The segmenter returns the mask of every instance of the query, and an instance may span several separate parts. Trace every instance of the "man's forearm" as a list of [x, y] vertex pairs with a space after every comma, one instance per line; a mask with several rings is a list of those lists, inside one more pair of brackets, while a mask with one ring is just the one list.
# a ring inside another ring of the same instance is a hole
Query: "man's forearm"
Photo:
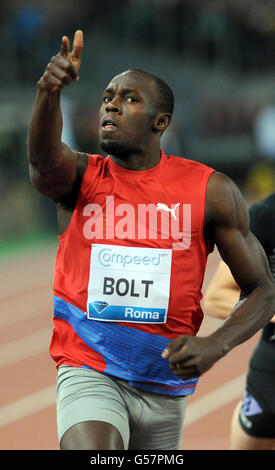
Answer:
[[219, 329], [214, 332], [211, 336], [213, 340], [217, 340], [220, 344], [222, 357], [224, 355], [236, 346], [244, 342], [253, 336], [256, 332], [267, 324], [271, 319], [275, 312], [275, 283], [271, 281], [269, 286], [259, 286], [253, 290], [249, 296], [238, 304], [229, 317], [225, 321]]
[[61, 99], [59, 90], [55, 92], [49, 92], [46, 90], [38, 89], [28, 133], [28, 156], [30, 163], [40, 171], [44, 171], [53, 168], [58, 165], [59, 159], [62, 153], [62, 145], [61, 141], [62, 127], [62, 116], [60, 103]]

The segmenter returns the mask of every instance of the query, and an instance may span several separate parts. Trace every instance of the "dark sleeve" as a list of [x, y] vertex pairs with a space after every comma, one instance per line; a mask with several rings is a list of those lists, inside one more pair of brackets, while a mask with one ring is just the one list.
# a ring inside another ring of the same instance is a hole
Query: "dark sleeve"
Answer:
[[272, 207], [269, 200], [265, 200], [254, 205], [249, 209], [250, 219], [250, 228], [252, 232], [260, 242], [268, 256], [274, 248], [275, 228], [274, 207]]

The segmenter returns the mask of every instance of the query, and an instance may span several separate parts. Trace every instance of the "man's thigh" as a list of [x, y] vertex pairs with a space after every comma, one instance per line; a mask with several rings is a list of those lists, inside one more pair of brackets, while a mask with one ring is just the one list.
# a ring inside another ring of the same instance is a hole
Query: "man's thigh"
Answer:
[[128, 406], [131, 434], [129, 445], [129, 449], [134, 450], [142, 449], [167, 450], [175, 450], [179, 449], [182, 441], [184, 420], [185, 416], [187, 397], [175, 397], [147, 392], [130, 386], [127, 382], [119, 381], [119, 385], [122, 391], [124, 399]]
[[76, 424], [67, 430], [61, 438], [60, 445], [61, 450], [124, 450], [124, 446], [122, 438], [117, 428], [108, 423], [100, 421], [87, 421]]
[[58, 371], [57, 384], [57, 415], [58, 437], [61, 448], [65, 449], [117, 449], [122, 448], [127, 449], [130, 435], [127, 410], [123, 399], [116, 384], [112, 379], [105, 375], [88, 368], [79, 368], [67, 366], [61, 366]]

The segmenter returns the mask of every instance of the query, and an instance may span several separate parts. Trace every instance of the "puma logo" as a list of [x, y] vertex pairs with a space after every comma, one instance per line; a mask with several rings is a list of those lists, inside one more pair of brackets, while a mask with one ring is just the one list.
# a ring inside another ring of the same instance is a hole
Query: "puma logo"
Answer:
[[175, 212], [176, 208], [181, 204], [179, 203], [177, 203], [174, 208], [170, 208], [165, 204], [161, 203], [157, 203], [157, 207], [156, 205], [157, 210], [164, 210], [162, 211], [170, 212], [175, 221], [177, 218]]

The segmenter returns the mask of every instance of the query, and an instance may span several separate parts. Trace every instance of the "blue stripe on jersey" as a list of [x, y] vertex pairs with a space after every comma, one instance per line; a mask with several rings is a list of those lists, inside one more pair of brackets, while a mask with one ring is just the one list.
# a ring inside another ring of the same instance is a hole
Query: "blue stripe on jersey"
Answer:
[[84, 341], [87, 346], [101, 354], [104, 359], [106, 366], [104, 373], [118, 377], [127, 380], [132, 385], [153, 392], [177, 396], [184, 395], [189, 395], [193, 393], [199, 378], [194, 378], [187, 380], [182, 380], [174, 375], [169, 366], [168, 360], [161, 358], [161, 353], [164, 349], [170, 340], [161, 336], [142, 331], [112, 322], [104, 322], [88, 319], [85, 313], [78, 308], [60, 298], [55, 296], [54, 299], [54, 317], [62, 319], [66, 321], [70, 324], [77, 335]]

